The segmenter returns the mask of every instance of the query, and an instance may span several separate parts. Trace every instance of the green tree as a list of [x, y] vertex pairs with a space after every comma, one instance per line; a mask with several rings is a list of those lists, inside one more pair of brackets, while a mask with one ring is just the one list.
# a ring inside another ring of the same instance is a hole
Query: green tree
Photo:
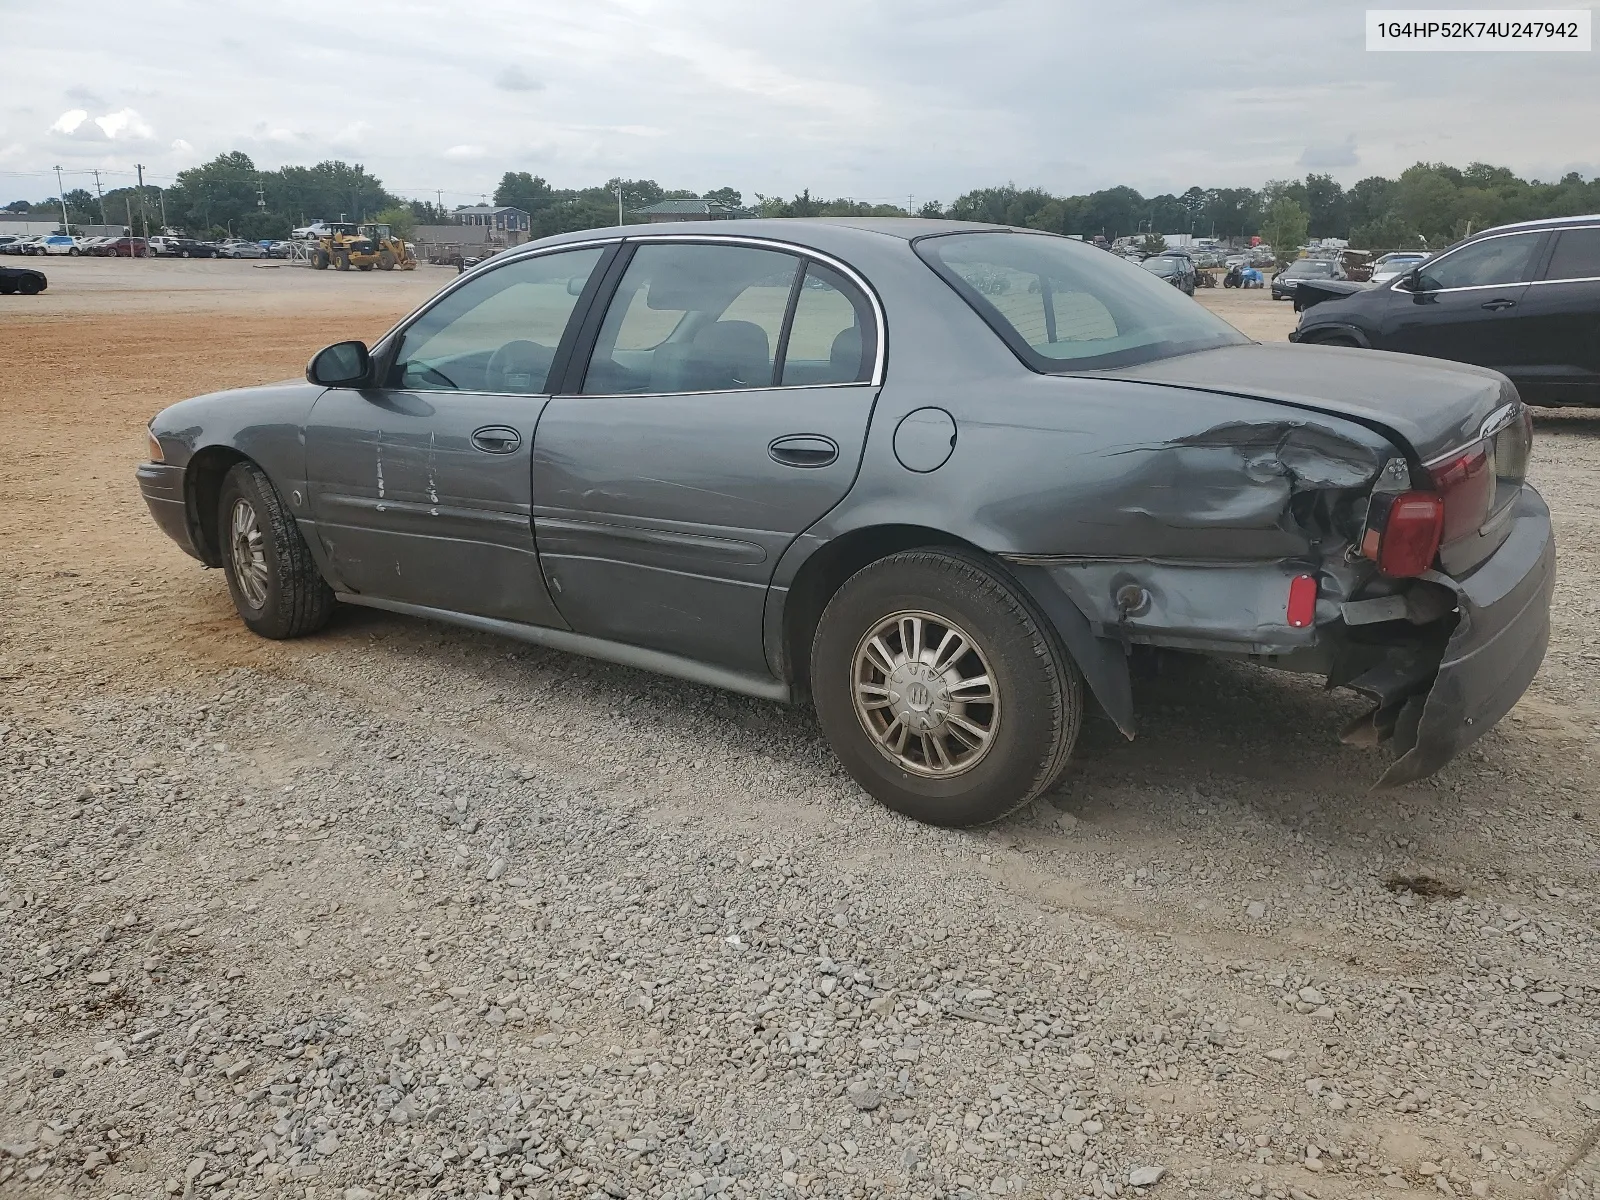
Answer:
[[1142, 253], [1147, 256], [1159, 255], [1167, 249], [1167, 242], [1163, 236], [1152, 232], [1145, 235], [1140, 248]]
[[514, 207], [532, 214], [537, 214], [554, 203], [554, 191], [544, 178], [523, 172], [505, 172], [495, 191], [492, 202], [498, 207]]
[[1280, 267], [1295, 260], [1308, 235], [1309, 218], [1304, 208], [1283, 191], [1269, 203], [1261, 225], [1261, 235], [1271, 245]]
[[743, 193], [731, 187], [724, 187], [705, 192], [701, 198], [736, 210], [743, 208]]
[[1314, 237], [1348, 237], [1349, 225], [1346, 200], [1342, 186], [1328, 174], [1307, 174], [1303, 185], [1306, 198], [1305, 205], [1308, 217], [1310, 235]]
[[401, 204], [392, 206], [377, 213], [374, 218], [375, 222], [388, 224], [393, 235], [403, 240], [410, 240], [414, 235], [417, 222], [410, 205]]

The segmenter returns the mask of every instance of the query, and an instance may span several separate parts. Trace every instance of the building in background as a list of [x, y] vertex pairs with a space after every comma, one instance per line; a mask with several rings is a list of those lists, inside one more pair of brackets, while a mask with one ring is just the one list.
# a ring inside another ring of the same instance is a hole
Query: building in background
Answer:
[[528, 240], [531, 224], [531, 215], [523, 210], [511, 207], [481, 206], [467, 206], [456, 209], [452, 214], [459, 225], [492, 231], [492, 240], [497, 240], [508, 246], [514, 246]]
[[650, 223], [678, 221], [728, 220], [744, 216], [743, 212], [717, 202], [692, 198], [688, 199], [667, 199], [634, 211], [632, 215], [643, 218]]

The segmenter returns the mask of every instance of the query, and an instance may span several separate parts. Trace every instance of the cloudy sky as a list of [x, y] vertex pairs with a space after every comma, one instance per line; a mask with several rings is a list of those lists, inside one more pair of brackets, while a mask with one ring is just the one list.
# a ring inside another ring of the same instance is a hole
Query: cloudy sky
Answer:
[[1377, 54], [1364, 51], [1363, 3], [1335, 0], [482, 0], [447, 5], [410, 0], [288, 0], [249, 6], [229, 0], [0, 0], [0, 200], [53, 196], [58, 163], [73, 186], [130, 182], [135, 161], [157, 182], [218, 153], [239, 148], [265, 168], [335, 157], [362, 162], [400, 194], [469, 203], [511, 168], [541, 174], [558, 186], [584, 186], [620, 174], [698, 190], [731, 184], [747, 194], [817, 193], [887, 201], [949, 199], [972, 187], [1009, 181], [1073, 193], [1125, 182], [1149, 194], [1191, 186], [1238, 186], [1325, 170], [1347, 184], [1371, 173], [1393, 174], [1418, 159], [1504, 164], [1533, 177], [1600, 173], [1600, 65], [1594, 54]]

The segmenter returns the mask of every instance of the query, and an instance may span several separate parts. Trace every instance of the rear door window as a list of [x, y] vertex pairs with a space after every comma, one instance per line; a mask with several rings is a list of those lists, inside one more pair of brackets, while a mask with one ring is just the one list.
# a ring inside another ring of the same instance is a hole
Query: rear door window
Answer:
[[795, 254], [743, 246], [686, 243], [657, 243], [638, 246], [607, 309], [585, 375], [581, 392], [591, 395], [646, 394], [741, 390], [774, 387], [775, 364], [785, 318], [801, 262]]
[[1548, 281], [1600, 279], [1600, 228], [1564, 229], [1557, 234], [1551, 259], [1543, 277]]
[[876, 326], [870, 306], [861, 292], [833, 269], [813, 261], [807, 265], [785, 342], [780, 382], [788, 387], [864, 382], [870, 380], [876, 357]]

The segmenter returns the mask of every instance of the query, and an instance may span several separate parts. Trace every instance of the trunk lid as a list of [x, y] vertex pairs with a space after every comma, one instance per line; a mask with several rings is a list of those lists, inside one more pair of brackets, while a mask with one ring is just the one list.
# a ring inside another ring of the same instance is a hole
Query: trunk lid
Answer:
[[1324, 346], [1268, 343], [1226, 347], [1103, 372], [1097, 375], [1256, 398], [1329, 415], [1346, 417], [1386, 433], [1425, 462], [1477, 440], [1486, 418], [1512, 400], [1515, 393], [1501, 375], [1485, 368], [1409, 355]]

